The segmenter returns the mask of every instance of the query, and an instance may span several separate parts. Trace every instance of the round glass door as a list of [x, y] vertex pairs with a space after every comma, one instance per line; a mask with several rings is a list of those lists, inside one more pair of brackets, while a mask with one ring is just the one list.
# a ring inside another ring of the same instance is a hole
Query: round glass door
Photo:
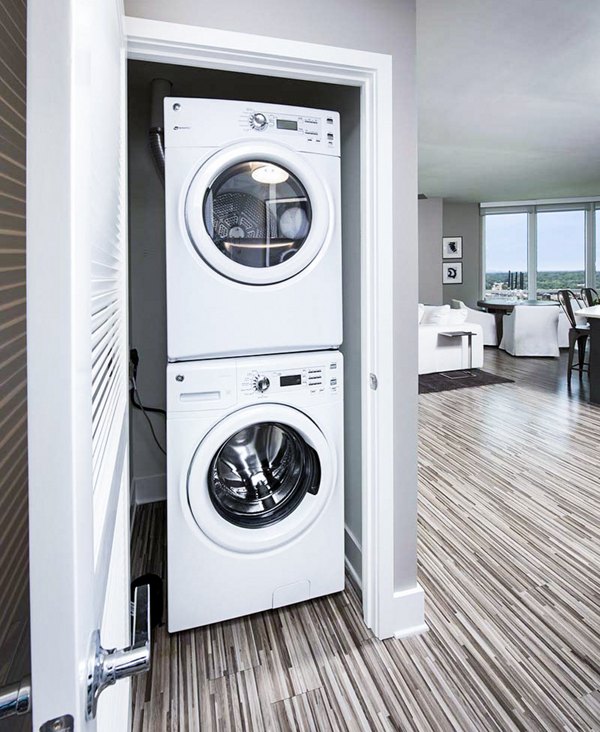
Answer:
[[271, 268], [282, 264], [294, 257], [304, 244], [311, 229], [311, 205], [307, 191], [298, 177], [284, 167], [265, 160], [251, 160], [235, 163], [221, 172], [207, 189], [203, 207], [203, 223], [208, 234], [217, 249], [232, 261], [245, 267], [258, 268]]
[[307, 492], [314, 494], [318, 493], [321, 477], [321, 468], [316, 451], [291, 427], [277, 422], [257, 422], [241, 429], [222, 444], [211, 462], [208, 473], [208, 491], [213, 505], [221, 516], [234, 525], [249, 528], [265, 527], [281, 521], [298, 507]]

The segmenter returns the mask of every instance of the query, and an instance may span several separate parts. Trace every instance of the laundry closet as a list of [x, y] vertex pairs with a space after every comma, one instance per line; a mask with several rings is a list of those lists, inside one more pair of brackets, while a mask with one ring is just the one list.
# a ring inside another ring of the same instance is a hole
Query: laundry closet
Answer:
[[[343, 589], [344, 567], [361, 582], [361, 398], [360, 90], [352, 87], [136, 61], [128, 61], [129, 325], [135, 390], [131, 394], [130, 453], [133, 516], [141, 504], [169, 499], [169, 629], [175, 631], [303, 600]], [[156, 87], [162, 86], [167, 98], [163, 138], [167, 151], [166, 189], [160, 174], [160, 154], [156, 157]], [[248, 491], [239, 482], [243, 472], [255, 493], [251, 506], [240, 497]], [[206, 277], [194, 283], [195, 255], [201, 255]], [[190, 239], [185, 246], [171, 247], [181, 225]], [[239, 147], [219, 161], [229, 134]], [[278, 160], [272, 138], [291, 149], [287, 156]], [[320, 249], [327, 227], [334, 243]], [[261, 464], [254, 478], [249, 473], [253, 458]], [[260, 126], [270, 127], [271, 139], [260, 137]], [[261, 500], [261, 480], [269, 490]]]

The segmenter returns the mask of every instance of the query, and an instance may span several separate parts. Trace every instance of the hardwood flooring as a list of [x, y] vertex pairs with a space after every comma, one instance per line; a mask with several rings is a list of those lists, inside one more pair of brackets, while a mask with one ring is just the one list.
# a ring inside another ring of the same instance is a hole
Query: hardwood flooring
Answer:
[[[566, 391], [564, 359], [517, 359], [487, 348], [485, 367], [516, 382], [420, 396], [419, 578], [426, 592], [426, 618], [430, 632], [411, 639], [378, 641], [361, 624], [359, 593], [351, 583], [343, 594], [170, 636], [163, 627], [155, 633], [153, 670], [134, 685], [133, 730], [474, 730], [600, 730], [600, 495], [600, 408], [587, 404], [585, 382]], [[134, 533], [134, 576], [144, 571], [164, 571], [164, 506], [155, 503], [140, 510]]]

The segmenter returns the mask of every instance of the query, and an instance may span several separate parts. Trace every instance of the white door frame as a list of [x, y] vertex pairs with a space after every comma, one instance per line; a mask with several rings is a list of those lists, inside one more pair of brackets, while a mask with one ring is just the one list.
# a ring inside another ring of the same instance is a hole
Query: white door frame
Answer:
[[[128, 57], [132, 59], [353, 86], [361, 89], [361, 236], [362, 298], [361, 309], [362, 363], [362, 581], [364, 620], [378, 637], [411, 635], [424, 629], [422, 588], [418, 585], [402, 592], [395, 592], [394, 558], [395, 554], [394, 509], [394, 366], [393, 319], [393, 248], [392, 141], [392, 59], [390, 55], [138, 18], [127, 17], [125, 23]], [[376, 375], [378, 390], [370, 388], [371, 375]]]

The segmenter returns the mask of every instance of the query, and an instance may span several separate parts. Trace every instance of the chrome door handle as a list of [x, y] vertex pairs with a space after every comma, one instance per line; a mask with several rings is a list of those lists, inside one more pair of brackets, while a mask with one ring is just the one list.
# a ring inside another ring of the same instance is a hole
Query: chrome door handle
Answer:
[[25, 714], [30, 710], [31, 704], [31, 679], [27, 677], [19, 682], [0, 688], [0, 719], [4, 719], [12, 716]]
[[86, 719], [93, 719], [96, 715], [98, 699], [103, 690], [120, 679], [143, 673], [149, 670], [151, 664], [150, 627], [150, 585], [143, 585], [135, 588], [133, 607], [133, 621], [131, 645], [123, 649], [104, 649], [100, 643], [100, 630], [94, 631], [88, 665]]

